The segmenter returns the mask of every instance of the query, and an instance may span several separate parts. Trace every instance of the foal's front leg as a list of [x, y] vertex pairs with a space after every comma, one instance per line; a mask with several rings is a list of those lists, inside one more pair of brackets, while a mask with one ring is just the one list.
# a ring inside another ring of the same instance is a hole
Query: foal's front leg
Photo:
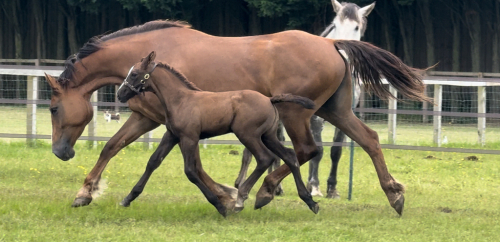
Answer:
[[136, 199], [143, 191], [145, 186], [153, 172], [159, 167], [164, 159], [169, 153], [172, 149], [180, 140], [168, 130], [167, 130], [162, 139], [158, 147], [149, 160], [144, 173], [141, 178], [128, 195], [120, 204], [125, 207], [130, 206], [130, 203]]
[[210, 203], [217, 209], [219, 213], [225, 217], [227, 213], [227, 209], [221, 202], [217, 196], [213, 193], [201, 179], [197, 169], [201, 169], [201, 167], [197, 167], [197, 164], [201, 164], [199, 153], [199, 144], [198, 146], [199, 138], [194, 138], [182, 137], [179, 144], [184, 160], [184, 165], [185, 173], [189, 180], [197, 186], [202, 192]]

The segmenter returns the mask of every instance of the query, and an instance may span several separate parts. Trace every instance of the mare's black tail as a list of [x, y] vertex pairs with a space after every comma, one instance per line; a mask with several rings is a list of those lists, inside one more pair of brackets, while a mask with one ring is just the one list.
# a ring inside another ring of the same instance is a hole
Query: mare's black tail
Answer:
[[313, 109], [315, 108], [315, 104], [311, 99], [304, 97], [291, 94], [279, 94], [281, 95], [277, 95], [270, 98], [271, 103], [274, 104], [284, 102], [292, 102], [300, 105], [307, 109]]

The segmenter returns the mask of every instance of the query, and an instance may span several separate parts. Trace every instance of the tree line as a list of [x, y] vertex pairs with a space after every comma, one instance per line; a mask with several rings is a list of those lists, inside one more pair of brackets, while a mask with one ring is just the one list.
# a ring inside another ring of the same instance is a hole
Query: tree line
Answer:
[[[317, 35], [332, 21], [334, 14], [330, 0], [143, 0], [10, 0], [0, 2], [0, 58], [42, 59], [63, 59], [76, 52], [90, 37], [107, 33], [156, 19], [172, 19], [187, 21], [196, 29], [213, 35], [224, 36], [242, 36], [272, 33], [289, 29], [300, 29]], [[396, 54], [409, 65], [422, 68], [439, 63], [435, 70], [451, 71], [500, 72], [500, 0], [464, 0], [460, 1], [438, 0], [379, 0], [368, 18], [368, 27], [363, 39]], [[360, 6], [364, 6], [373, 2], [372, 0], [350, 0]]]

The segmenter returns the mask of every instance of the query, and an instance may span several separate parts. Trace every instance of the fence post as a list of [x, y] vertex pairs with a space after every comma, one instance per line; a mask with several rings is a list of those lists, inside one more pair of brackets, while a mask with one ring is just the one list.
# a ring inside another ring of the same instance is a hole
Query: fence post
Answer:
[[[422, 108], [424, 111], [428, 110], [428, 102], [423, 101], [425, 102], [422, 103]], [[425, 113], [422, 117], [422, 120], [424, 124], [427, 124], [428, 122], [428, 117]], [[424, 94], [427, 98], [428, 94], [428, 91], [427, 84], [424, 88]]]
[[148, 150], [153, 148], [153, 142], [151, 140], [153, 136], [153, 131], [150, 131], [146, 133], [142, 136], [144, 137], [143, 148], [144, 150]]
[[38, 77], [34, 76], [28, 76], [27, 79], [27, 137], [26, 141], [28, 146], [35, 146], [35, 136], [37, 132], [36, 129], [36, 120], [37, 106], [36, 102], [38, 99]]
[[[478, 86], [478, 114], [485, 114], [486, 112], [486, 87], [484, 86]], [[484, 146], [485, 144], [486, 121], [486, 117], [478, 117], [478, 141], [481, 146]]]
[[97, 133], [97, 126], [98, 108], [97, 104], [98, 100], [98, 90], [97, 90], [92, 94], [90, 102], [92, 103], [93, 109], [93, 117], [88, 127], [89, 145], [91, 147], [94, 149], [98, 148], [97, 147], [97, 141], [95, 137], [96, 137]]
[[[389, 111], [390, 111], [388, 115], [388, 143], [391, 144], [395, 144], [396, 142], [396, 130], [397, 116], [396, 112], [397, 108], [397, 100], [395, 99], [390, 99], [389, 102]], [[390, 93], [395, 97], [397, 97], [397, 90], [391, 85], [390, 84], [389, 89]]]
[[[434, 127], [433, 135], [434, 143], [438, 145], [440, 148], [442, 139], [441, 138], [441, 115], [434, 115], [433, 118], [433, 129]], [[433, 111], [437, 112], [441, 112], [442, 110], [442, 85], [436, 84], [434, 86], [434, 99], [435, 105], [433, 109]]]

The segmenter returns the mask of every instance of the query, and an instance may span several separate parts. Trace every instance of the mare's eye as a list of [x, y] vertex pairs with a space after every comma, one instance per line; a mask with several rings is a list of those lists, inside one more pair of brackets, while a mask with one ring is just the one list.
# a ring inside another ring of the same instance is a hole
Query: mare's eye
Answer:
[[355, 29], [355, 31], [358, 31], [359, 30], [359, 26], [356, 26]]
[[52, 107], [49, 109], [52, 115], [55, 115], [57, 113], [58, 107]]

